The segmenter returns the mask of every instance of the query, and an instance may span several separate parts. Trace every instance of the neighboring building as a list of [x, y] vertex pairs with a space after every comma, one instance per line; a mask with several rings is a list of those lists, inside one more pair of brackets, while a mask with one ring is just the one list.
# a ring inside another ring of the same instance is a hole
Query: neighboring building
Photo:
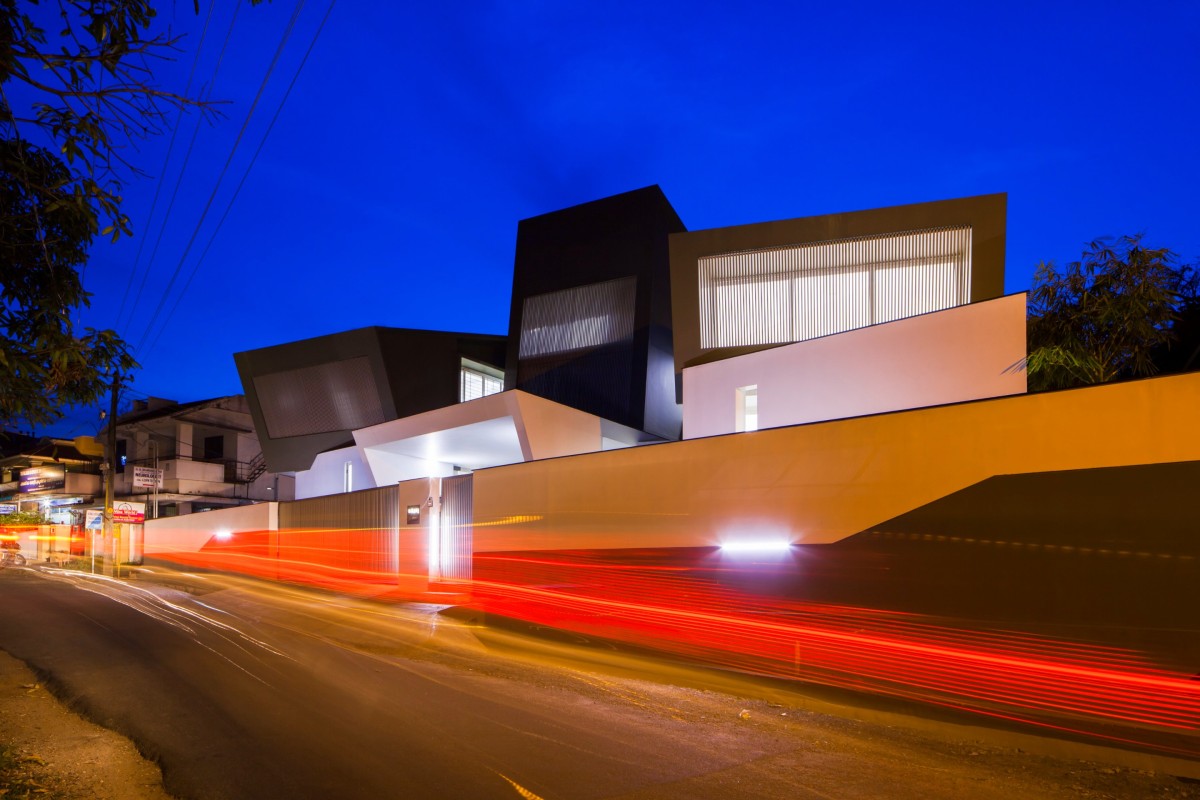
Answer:
[[103, 496], [99, 458], [79, 453], [72, 440], [29, 436], [17, 433], [5, 432], [0, 435], [0, 514], [16, 511], [37, 512], [54, 524], [73, 524], [72, 512], [90, 505]]
[[[135, 402], [132, 410], [117, 419], [117, 473], [114, 489], [117, 501], [147, 502], [147, 518], [167, 517], [258, 502], [293, 498], [293, 477], [269, 473], [254, 428], [247, 399], [239, 395], [185, 403], [155, 398]], [[133, 485], [134, 466], [157, 468], [162, 471], [162, 486], [158, 491]]]

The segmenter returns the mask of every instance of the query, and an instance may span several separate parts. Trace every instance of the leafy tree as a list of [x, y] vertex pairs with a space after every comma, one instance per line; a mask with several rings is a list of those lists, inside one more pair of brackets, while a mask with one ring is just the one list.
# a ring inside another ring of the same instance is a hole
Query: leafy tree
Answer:
[[103, 375], [115, 368], [128, 372], [135, 364], [121, 341], [112, 331], [76, 330], [70, 316], [73, 310], [88, 303], [88, 296], [81, 284], [77, 268], [84, 263], [94, 221], [87, 207], [75, 203], [68, 187], [69, 170], [55, 155], [19, 140], [0, 141], [0, 416], [7, 426], [20, 419], [37, 425], [59, 418], [61, 406], [94, 401], [104, 388]]
[[[53, 0], [43, 5], [37, 0], [0, 0], [0, 424], [14, 425], [21, 421], [40, 425], [61, 418], [64, 404], [94, 402], [106, 390], [112, 371], [126, 372], [136, 366], [124, 342], [113, 331], [79, 330], [73, 316], [90, 302], [78, 273], [95, 236], [130, 234], [129, 219], [121, 213], [121, 179], [138, 170], [127, 158], [137, 140], [157, 134], [167, 126], [170, 112], [187, 107], [211, 108], [153, 85], [150, 60], [167, 57], [177, 48], [178, 38], [150, 32], [155, 13], [148, 0]], [[49, 35], [34, 19], [54, 19], [57, 35]], [[21, 83], [22, 106], [14, 105], [12, 89]]]
[[1167, 373], [1176, 373], [1200, 369], [1200, 271], [1194, 268], [1189, 273], [1182, 291], [1182, 298], [1178, 313], [1179, 317], [1173, 325], [1175, 340], [1158, 347], [1154, 354], [1154, 361], [1160, 372]]
[[1028, 318], [1029, 355], [1026, 362], [1031, 390], [1071, 387], [1153, 374], [1158, 370], [1153, 356], [1178, 338], [1175, 326], [1184, 307], [1195, 302], [1195, 270], [1189, 266], [1181, 266], [1172, 250], [1143, 247], [1141, 235], [1094, 241], [1088, 245], [1079, 262], [1072, 262], [1060, 273], [1052, 263], [1039, 263], [1031, 290]]

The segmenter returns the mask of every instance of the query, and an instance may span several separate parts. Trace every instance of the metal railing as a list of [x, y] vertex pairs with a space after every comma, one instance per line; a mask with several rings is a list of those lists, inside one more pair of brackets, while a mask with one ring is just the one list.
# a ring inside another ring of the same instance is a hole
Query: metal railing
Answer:
[[[223, 465], [224, 471], [223, 481], [227, 483], [249, 484], [266, 472], [265, 457], [260, 453], [249, 461], [240, 461], [233, 459], [218, 458], [190, 457], [176, 455], [160, 456], [157, 460], [160, 469], [165, 461], [188, 461], [217, 464]], [[139, 459], [127, 459], [124, 471], [129, 472], [131, 467], [136, 466], [154, 467], [156, 459], [151, 457]]]

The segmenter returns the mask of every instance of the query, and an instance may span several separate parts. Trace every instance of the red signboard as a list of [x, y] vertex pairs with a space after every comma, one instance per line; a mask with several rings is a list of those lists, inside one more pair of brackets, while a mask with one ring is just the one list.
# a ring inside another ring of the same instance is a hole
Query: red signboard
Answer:
[[119, 502], [114, 504], [113, 513], [113, 520], [116, 523], [129, 524], [139, 524], [144, 523], [145, 517], [145, 504], [136, 502]]

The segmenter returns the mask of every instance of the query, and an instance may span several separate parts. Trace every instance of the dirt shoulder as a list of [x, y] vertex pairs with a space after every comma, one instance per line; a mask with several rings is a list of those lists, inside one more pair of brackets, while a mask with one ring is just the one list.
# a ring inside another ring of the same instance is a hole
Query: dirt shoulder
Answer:
[[7, 798], [51, 798], [63, 800], [172, 800], [163, 789], [161, 773], [156, 765], [142, 758], [131, 742], [118, 734], [87, 721], [70, 711], [41, 686], [33, 672], [22, 662], [0, 649], [0, 796]]

